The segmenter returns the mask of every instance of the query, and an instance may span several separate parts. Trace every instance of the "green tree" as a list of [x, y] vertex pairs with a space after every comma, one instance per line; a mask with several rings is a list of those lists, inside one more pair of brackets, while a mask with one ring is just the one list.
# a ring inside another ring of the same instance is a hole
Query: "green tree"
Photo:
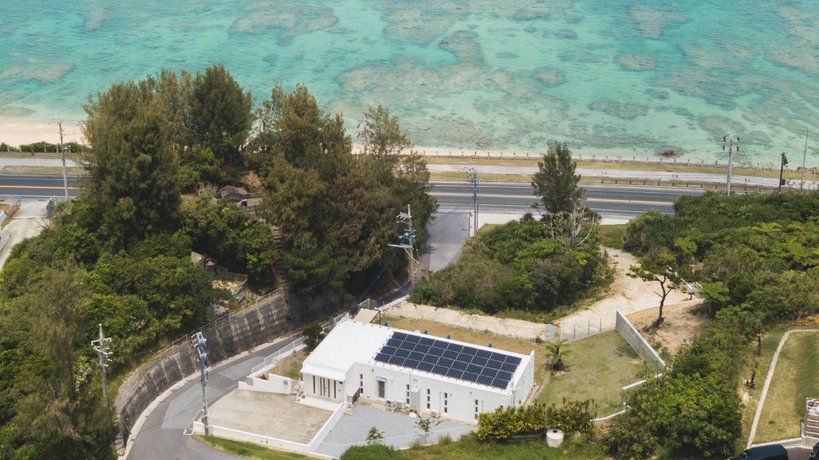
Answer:
[[548, 151], [538, 163], [538, 170], [533, 177], [532, 183], [534, 194], [538, 196], [542, 203], [540, 207], [545, 216], [549, 217], [562, 215], [571, 213], [583, 198], [583, 190], [579, 186], [580, 176], [575, 173], [576, 163], [572, 161], [571, 152], [566, 144], [552, 141], [548, 145]]
[[220, 63], [207, 68], [204, 72], [197, 72], [192, 82], [192, 87], [189, 94], [189, 128], [192, 138], [192, 144], [211, 149], [223, 166], [236, 169], [242, 166], [241, 148], [247, 141], [253, 123], [252, 96], [245, 92]]
[[628, 276], [641, 279], [647, 282], [657, 282], [661, 292], [656, 294], [660, 297], [658, 318], [655, 323], [655, 327], [659, 327], [664, 322], [663, 310], [667, 296], [674, 290], [678, 289], [682, 279], [679, 273], [674, 254], [668, 250], [663, 248], [649, 254], [643, 258], [641, 266], [630, 266]]
[[322, 326], [318, 323], [313, 323], [304, 328], [303, 333], [305, 337], [305, 344], [308, 350], [313, 350], [321, 341], [324, 335], [324, 330]]
[[168, 144], [167, 129], [159, 102], [147, 83], [116, 83], [105, 93], [99, 95], [84, 107], [89, 117], [84, 125], [84, 134], [93, 148], [86, 156], [88, 173], [85, 192], [80, 200], [89, 202], [90, 215], [86, 217], [84, 227], [89, 229], [99, 227], [98, 232], [109, 247], [119, 250], [150, 235], [174, 229], [178, 221], [179, 192], [176, 184], [177, 161]]
[[364, 114], [364, 119], [359, 136], [364, 148], [364, 153], [382, 159], [390, 157], [396, 157], [412, 145], [409, 140], [401, 130], [398, 117], [391, 115], [388, 109], [378, 104], [376, 108], [370, 106]]
[[369, 430], [367, 436], [366, 441], [368, 445], [379, 444], [381, 443], [384, 437], [384, 433], [382, 431], [378, 430], [376, 426], [372, 426]]
[[553, 339], [548, 341], [547, 345], [550, 355], [551, 366], [553, 371], [563, 371], [567, 369], [563, 360], [569, 352], [565, 349], [568, 348], [568, 341], [565, 339], [561, 339], [560, 333], [558, 329]]

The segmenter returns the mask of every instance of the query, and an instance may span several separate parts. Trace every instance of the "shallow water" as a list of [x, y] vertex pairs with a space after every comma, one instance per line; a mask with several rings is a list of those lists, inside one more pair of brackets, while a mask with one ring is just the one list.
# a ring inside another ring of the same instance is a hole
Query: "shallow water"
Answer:
[[288, 0], [266, 1], [224, 0], [40, 0], [33, 2], [0, 1], [0, 117], [26, 120], [83, 119], [82, 105], [90, 92], [104, 91], [113, 81], [141, 78], [164, 67], [197, 70], [219, 61], [261, 101], [276, 81], [290, 87], [303, 82], [328, 109], [343, 112], [352, 131], [366, 106], [381, 103], [399, 115], [414, 144], [473, 149], [542, 150], [547, 139], [567, 140], [575, 151], [628, 157], [654, 155], [668, 149], [683, 153], [682, 160], [726, 161], [720, 142], [725, 132], [734, 131], [743, 143], [736, 160], [748, 163], [777, 163], [781, 151], [787, 152], [792, 166], [801, 164], [807, 129], [811, 134], [806, 164], [819, 166], [819, 84], [819, 0], [668, 1], [528, 0], [501, 2], [494, 0]]

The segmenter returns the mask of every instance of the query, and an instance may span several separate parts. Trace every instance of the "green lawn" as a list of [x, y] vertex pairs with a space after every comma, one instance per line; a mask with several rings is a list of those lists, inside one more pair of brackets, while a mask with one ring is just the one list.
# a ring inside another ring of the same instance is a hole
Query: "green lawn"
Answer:
[[572, 400], [594, 399], [597, 404], [598, 416], [610, 415], [620, 409], [622, 387], [641, 379], [646, 369], [644, 362], [634, 352], [617, 332], [608, 332], [570, 343], [567, 349], [569, 353], [564, 361], [568, 367], [568, 372], [560, 375], [547, 375], [543, 390], [538, 397], [538, 400], [559, 405], [564, 398]]
[[536, 441], [516, 442], [505, 444], [482, 443], [476, 440], [474, 436], [464, 436], [458, 441], [423, 447], [415, 447], [400, 451], [390, 450], [381, 446], [370, 446], [353, 448], [349, 450], [342, 456], [342, 460], [398, 459], [419, 460], [435, 460], [439, 459], [458, 460], [526, 460], [532, 459], [563, 460], [585, 459], [592, 460], [605, 458], [598, 444], [593, 441], [579, 440], [572, 442], [567, 442], [555, 449], [548, 448], [545, 441]]
[[[791, 334], [782, 349], [761, 415], [754, 442], [757, 443], [798, 437], [800, 433], [800, 422], [804, 414], [805, 398], [819, 396], [819, 368], [814, 364], [819, 363], [819, 332], [796, 332]], [[762, 388], [764, 380], [757, 379], [757, 387]]]
[[623, 241], [628, 224], [617, 224], [613, 225], [603, 225], [599, 226], [599, 234], [601, 243], [607, 247], [618, 249], [623, 249]]
[[305, 459], [310, 457], [294, 453], [274, 450], [259, 445], [210, 436], [206, 438], [202, 436], [196, 435], [197, 439], [206, 443], [220, 450], [233, 454], [249, 458], [267, 460], [282, 460]]

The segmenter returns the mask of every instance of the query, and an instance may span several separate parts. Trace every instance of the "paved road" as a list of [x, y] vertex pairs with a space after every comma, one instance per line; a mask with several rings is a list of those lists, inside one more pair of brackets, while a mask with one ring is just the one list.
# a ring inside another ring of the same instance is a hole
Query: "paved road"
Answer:
[[[132, 442], [128, 458], [137, 460], [166, 459], [212, 459], [219, 460], [244, 458], [227, 454], [209, 447], [190, 436], [185, 436], [184, 432], [199, 413], [201, 406], [201, 387], [197, 378], [173, 392], [149, 414], [137, 436]], [[222, 365], [218, 365], [210, 370], [207, 391], [208, 399], [212, 402], [236, 388], [240, 379], [248, 375], [253, 367], [261, 363], [265, 357], [289, 344], [295, 337], [280, 342], [265, 346], [243, 357]]]
[[[606, 217], [632, 218], [651, 209], [667, 214], [673, 213], [672, 203], [681, 196], [702, 194], [702, 190], [679, 188], [662, 188], [601, 185], [588, 185], [584, 187], [586, 194], [585, 204]], [[520, 214], [533, 211], [532, 207], [537, 201], [530, 184], [508, 183], [483, 183], [478, 186], [479, 213], [486, 212]], [[439, 202], [439, 214], [446, 214], [460, 210], [466, 213], [472, 209], [472, 186], [468, 183], [439, 181], [434, 183], [432, 194]]]
[[[695, 182], [726, 183], [726, 175], [709, 173], [661, 171], [609, 169], [603, 168], [577, 168], [576, 173], [585, 177], [634, 178], [668, 181], [677, 180]], [[532, 175], [539, 170], [537, 166], [497, 165], [475, 165], [471, 166], [461, 165], [429, 164], [428, 169], [432, 172], [463, 172], [466, 178], [466, 169], [475, 169], [479, 174], [507, 174]], [[734, 175], [731, 183], [738, 187], [745, 184], [769, 187], [777, 187], [779, 178], [771, 178], [751, 176]], [[812, 189], [817, 187], [817, 181], [806, 180], [805, 187]], [[799, 186], [799, 181], [789, 181], [790, 186]]]
[[[50, 197], [54, 196], [59, 197], [64, 196], [64, 185], [62, 176], [56, 175], [0, 175], [0, 195], [7, 196], [32, 198], [37, 197]], [[74, 176], [68, 176], [69, 196], [74, 197], [79, 196], [79, 180]]]

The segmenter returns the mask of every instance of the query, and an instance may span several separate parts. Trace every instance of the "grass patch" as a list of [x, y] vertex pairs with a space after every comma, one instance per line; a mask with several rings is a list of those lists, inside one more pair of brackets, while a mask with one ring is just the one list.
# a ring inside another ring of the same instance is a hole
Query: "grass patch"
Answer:
[[756, 443], [798, 437], [800, 433], [800, 422], [804, 414], [805, 397], [819, 395], [819, 367], [814, 365], [817, 361], [817, 348], [819, 348], [819, 332], [801, 332], [792, 334], [784, 345], [781, 352], [762, 412], [754, 441]]
[[255, 459], [272, 460], [281, 460], [302, 459], [311, 458], [304, 455], [293, 453], [273, 450], [259, 445], [231, 440], [212, 436], [207, 437], [196, 435], [197, 439], [210, 445], [222, 451], [241, 456]]
[[269, 370], [268, 372], [274, 374], [290, 378], [298, 381], [300, 377], [300, 371], [304, 361], [309, 354], [307, 351], [303, 350], [293, 353], [284, 359], [275, 367]]
[[436, 459], [459, 460], [501, 460], [514, 460], [547, 459], [562, 460], [587, 459], [592, 460], [605, 458], [601, 448], [591, 440], [578, 440], [565, 442], [558, 448], [549, 448], [544, 440], [500, 444], [479, 442], [473, 435], [463, 436], [460, 440], [444, 445], [435, 445], [424, 447], [416, 447], [400, 451], [400, 458], [415, 460], [431, 460]]
[[[753, 353], [750, 348], [744, 357], [745, 365], [740, 374], [740, 379], [738, 383], [738, 393], [743, 401], [742, 424], [742, 434], [738, 444], [743, 450], [750, 434], [750, 430], [763, 386], [769, 370], [771, 361], [780, 340], [786, 331], [793, 328], [793, 324], [785, 324], [774, 328], [762, 337], [762, 356], [756, 357], [756, 344], [753, 345]], [[750, 378], [754, 368], [758, 369], [755, 379], [755, 389], [747, 388], [744, 384], [746, 380]]]
[[547, 373], [542, 392], [538, 396], [538, 400], [550, 404], [560, 405], [563, 399], [574, 400], [595, 399], [599, 416], [604, 416], [615, 412], [621, 408], [621, 388], [640, 379], [646, 368], [645, 363], [628, 345], [617, 332], [612, 331], [592, 336], [572, 343], [567, 346], [568, 354], [564, 360], [569, 372], [558, 375]]
[[[676, 165], [671, 162], [661, 164], [625, 161], [617, 162], [611, 161], [575, 160], [578, 168], [617, 170], [654, 171], [683, 172], [718, 174], [727, 174], [727, 166], [688, 166], [682, 163]], [[515, 159], [509, 158], [503, 159], [489, 158], [425, 157], [427, 164], [466, 165], [530, 166], [537, 166], [538, 161], [534, 159]], [[761, 169], [735, 166], [732, 174], [758, 177], [779, 178], [779, 169]], [[793, 170], [784, 171], [784, 177], [788, 179], [801, 179], [801, 173]], [[806, 174], [805, 179], [812, 180], [812, 174]], [[459, 177], [464, 178], [465, 173], [461, 173]]]
[[402, 329], [423, 331], [427, 330], [430, 335], [441, 337], [451, 336], [453, 340], [480, 345], [492, 343], [493, 347], [526, 355], [535, 351], [535, 382], [544, 388], [537, 399], [548, 403], [562, 404], [563, 398], [574, 400], [595, 399], [599, 415], [607, 415], [619, 409], [621, 401], [620, 392], [622, 387], [639, 379], [645, 369], [645, 364], [629, 347], [627, 343], [614, 331], [592, 336], [572, 343], [566, 348], [569, 352], [565, 360], [570, 372], [557, 376], [552, 376], [545, 366], [549, 354], [547, 344], [496, 335], [488, 331], [476, 331], [435, 322], [408, 318], [387, 317], [390, 326]]
[[598, 233], [602, 244], [608, 248], [623, 249], [624, 239], [625, 234], [628, 224], [616, 224], [614, 225], [600, 225], [598, 228]]
[[[62, 175], [63, 169], [61, 166], [32, 166], [6, 166], [1, 169], [2, 174], [9, 175]], [[84, 176], [87, 172], [83, 167], [66, 167], [66, 174], [69, 176]]]

